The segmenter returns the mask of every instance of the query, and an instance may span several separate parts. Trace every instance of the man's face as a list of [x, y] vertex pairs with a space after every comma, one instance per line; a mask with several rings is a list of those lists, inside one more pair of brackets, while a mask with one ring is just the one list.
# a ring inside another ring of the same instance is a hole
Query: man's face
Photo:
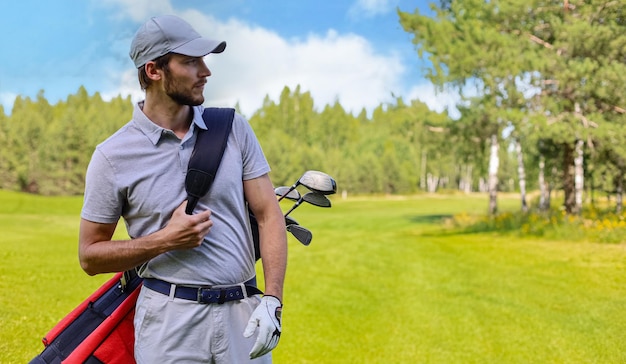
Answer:
[[171, 99], [182, 105], [188, 105], [192, 106], [201, 105], [204, 101], [203, 91], [206, 80], [211, 74], [202, 57], [191, 57], [177, 54], [173, 54], [172, 58], [170, 59], [169, 66], [164, 68], [164, 91]]

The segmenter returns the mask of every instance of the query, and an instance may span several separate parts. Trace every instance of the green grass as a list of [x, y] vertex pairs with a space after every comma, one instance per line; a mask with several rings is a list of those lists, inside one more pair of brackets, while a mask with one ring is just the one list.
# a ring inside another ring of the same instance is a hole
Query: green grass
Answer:
[[75, 197], [44, 197], [13, 193], [0, 190], [0, 262], [0, 323], [0, 363], [26, 363], [42, 350], [41, 338], [62, 318], [100, 286], [110, 275], [89, 277], [81, 269], [78, 262], [77, 249], [79, 216], [82, 200]]
[[[495, 233], [465, 233], [444, 229], [442, 222], [449, 216], [465, 211], [473, 213], [486, 211], [487, 196], [450, 196], [441, 197], [333, 199], [333, 209], [321, 209], [303, 205], [292, 216], [314, 232], [313, 244], [305, 248], [291, 237], [282, 340], [274, 353], [275, 363], [626, 363], [626, 314], [626, 245], [560, 241]], [[0, 191], [1, 258], [0, 283], [3, 293], [0, 297], [0, 363], [25, 363], [42, 350], [40, 339], [60, 319], [100, 285], [107, 277], [88, 277], [79, 268], [76, 256], [80, 198], [42, 198]], [[501, 197], [500, 210], [517, 210], [517, 200]]]

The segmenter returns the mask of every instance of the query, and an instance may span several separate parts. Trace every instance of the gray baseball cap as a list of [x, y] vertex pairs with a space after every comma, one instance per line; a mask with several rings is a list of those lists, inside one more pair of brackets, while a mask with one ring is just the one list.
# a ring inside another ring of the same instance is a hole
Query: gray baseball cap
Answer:
[[172, 15], [165, 15], [163, 16], [153, 17], [140, 27], [136, 33], [132, 41], [129, 55], [138, 69], [150, 61], [171, 52], [194, 57], [202, 57], [210, 53], [222, 53], [226, 47], [226, 42], [208, 39], [203, 37], [193, 29], [191, 25], [182, 19]]

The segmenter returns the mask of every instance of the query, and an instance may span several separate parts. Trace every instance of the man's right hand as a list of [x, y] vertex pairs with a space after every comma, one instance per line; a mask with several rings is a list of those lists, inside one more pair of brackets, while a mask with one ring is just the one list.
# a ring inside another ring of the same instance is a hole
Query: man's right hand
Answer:
[[182, 204], [177, 207], [163, 232], [164, 232], [173, 246], [170, 247], [173, 249], [190, 249], [200, 246], [204, 238], [209, 232], [213, 224], [212, 220], [210, 219], [211, 211], [207, 210], [193, 215], [189, 215], [185, 213], [187, 202], [186, 199]]

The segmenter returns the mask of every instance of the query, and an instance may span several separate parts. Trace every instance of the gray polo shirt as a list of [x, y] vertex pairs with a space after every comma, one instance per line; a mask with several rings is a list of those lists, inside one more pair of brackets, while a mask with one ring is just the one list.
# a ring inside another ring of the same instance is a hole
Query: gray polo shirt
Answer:
[[[168, 222], [174, 209], [186, 199], [184, 184], [188, 163], [196, 138], [195, 130], [199, 127], [206, 129], [202, 116], [203, 106], [194, 107], [193, 125], [181, 141], [172, 131], [161, 128], [149, 120], [142, 111], [140, 103], [135, 106], [132, 120], [96, 147], [87, 171], [84, 201], [81, 217], [87, 220], [100, 223], [116, 223], [122, 216], [131, 238], [144, 236], [162, 229]], [[159, 255], [141, 267], [140, 272], [143, 277], [152, 277], [178, 284], [209, 285], [236, 284], [248, 280], [255, 275], [255, 259], [242, 181], [259, 177], [267, 173], [270, 169], [259, 144], [248, 122], [241, 115], [236, 114], [223, 158], [210, 192], [199, 201], [195, 211], [211, 209], [214, 226], [198, 248], [187, 250], [176, 250]]]

